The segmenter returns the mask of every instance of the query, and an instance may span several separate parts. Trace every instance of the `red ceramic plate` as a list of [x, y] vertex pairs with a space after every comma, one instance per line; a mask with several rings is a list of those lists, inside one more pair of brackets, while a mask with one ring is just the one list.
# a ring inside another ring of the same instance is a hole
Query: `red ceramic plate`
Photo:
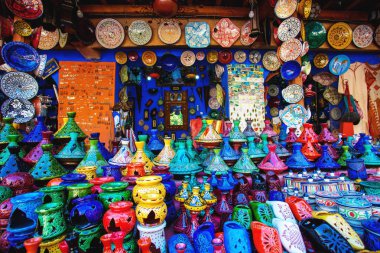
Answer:
[[227, 64], [231, 63], [231, 62], [233, 58], [232, 52], [228, 50], [223, 50], [218, 53], [218, 59], [221, 64]]
[[6, 0], [5, 3], [8, 9], [15, 15], [24, 19], [29, 19], [31, 20], [39, 18], [43, 13], [43, 5], [41, 0]]

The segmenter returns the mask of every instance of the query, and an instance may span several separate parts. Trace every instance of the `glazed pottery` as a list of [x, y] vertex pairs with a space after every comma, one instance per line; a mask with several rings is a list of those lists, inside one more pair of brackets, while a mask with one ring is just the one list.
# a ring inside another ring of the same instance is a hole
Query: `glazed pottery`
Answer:
[[291, 169], [299, 170], [304, 169], [306, 170], [315, 167], [314, 163], [311, 162], [307, 160], [307, 158], [303, 155], [301, 151], [302, 145], [299, 143], [294, 143], [293, 146], [293, 152], [291, 156], [286, 160], [286, 165]]
[[328, 124], [326, 123], [321, 123], [322, 130], [321, 131], [318, 137], [318, 141], [322, 143], [333, 143], [337, 141], [337, 140], [332, 134], [329, 130], [328, 128]]
[[100, 225], [95, 227], [94, 227], [87, 230], [81, 230], [76, 228], [75, 227], [73, 231], [78, 233], [79, 235], [78, 243], [79, 249], [81, 252], [90, 253], [101, 253], [102, 251], [102, 245], [99, 239], [102, 233], [101, 227]]
[[243, 148], [242, 150], [242, 154], [239, 159], [236, 163], [233, 168], [233, 171], [238, 173], [249, 174], [255, 171], [258, 172], [259, 170], [249, 157], [248, 154], [248, 148]]
[[194, 162], [195, 163], [199, 164], [201, 163], [198, 153], [195, 149], [193, 144], [193, 140], [190, 138], [189, 137], [186, 141], [186, 147], [187, 151]]
[[254, 220], [258, 221], [266, 225], [271, 226], [272, 226], [272, 220], [274, 217], [273, 211], [272, 210], [268, 204], [259, 202], [257, 201], [251, 201], [249, 204], [252, 211], [253, 216]]
[[34, 210], [42, 204], [43, 193], [39, 192], [34, 192], [32, 193], [28, 193], [24, 194], [11, 198], [12, 207], [12, 211], [8, 222], [7, 231], [11, 233], [18, 234], [26, 234], [34, 231], [37, 225], [38, 215]]
[[72, 202], [73, 207], [70, 212], [70, 221], [72, 225], [79, 229], [83, 229], [83, 230], [91, 228], [98, 225], [100, 223], [104, 208], [103, 207], [102, 203], [98, 200], [98, 196], [94, 194], [92, 194], [79, 198], [74, 199]]
[[341, 165], [342, 167], [346, 167], [347, 163], [346, 165], [346, 160], [351, 159], [352, 159], [352, 155], [351, 154], [348, 150], [349, 150], [349, 147], [347, 146], [342, 146], [343, 151], [341, 155], [337, 161], [337, 163]]
[[124, 231], [127, 235], [132, 231], [136, 222], [136, 215], [134, 210], [132, 209], [133, 203], [129, 201], [120, 201], [118, 202], [114, 202], [109, 205], [110, 209], [106, 211], [103, 217], [103, 225], [108, 234], [117, 231]]
[[233, 120], [233, 127], [231, 130], [229, 134], [229, 140], [234, 146], [234, 143], [241, 143], [246, 142], [246, 136], [241, 131], [239, 126], [240, 124], [240, 120]]
[[[169, 165], [170, 169], [170, 173], [174, 174], [175, 175], [181, 175], [195, 173], [199, 172], [202, 170], [201, 168], [192, 158], [185, 147], [186, 144], [183, 142], [179, 142], [178, 145], [178, 149], [175, 153], [174, 157], [171, 160]], [[166, 149], [164, 148], [161, 152], [160, 154]]]
[[21, 158], [25, 157], [25, 152], [22, 148], [21, 149], [17, 143], [18, 137], [18, 135], [9, 135], [8, 138], [8, 142], [9, 142], [8, 146], [1, 151], [0, 156], [0, 164], [1, 166], [5, 164], [9, 158], [9, 157], [11, 154], [9, 150], [10, 147], [17, 147], [19, 148], [19, 152], [17, 154], [19, 158]]
[[66, 231], [66, 223], [64, 217], [64, 213], [63, 209], [64, 205], [61, 201], [61, 203], [51, 202], [53, 203], [44, 204], [38, 207], [35, 211], [38, 215], [38, 219], [37, 232], [38, 236], [40, 236], [45, 240], [51, 239], [61, 235]]
[[236, 251], [240, 252], [251, 253], [252, 251], [251, 246], [251, 242], [249, 238], [249, 235], [246, 228], [239, 223], [235, 221], [228, 221], [223, 225], [224, 237], [224, 245], [227, 253], [228, 252], [232, 252]]
[[362, 159], [347, 159], [346, 162], [348, 177], [352, 180], [360, 179], [362, 180], [366, 180], [368, 176], [367, 175], [366, 166], [365, 168], [364, 160]]
[[65, 168], [61, 165], [59, 163], [53, 156], [51, 153], [52, 148], [52, 144], [45, 144], [43, 145], [42, 146], [43, 154], [38, 161], [32, 168], [29, 172], [33, 177], [35, 180], [42, 181], [48, 180], [65, 175], [67, 172]]
[[172, 147], [171, 144], [171, 139], [169, 138], [165, 138], [164, 141], [164, 147], [161, 151], [156, 158], [153, 159], [154, 164], [158, 165], [169, 166], [169, 165], [171, 161], [174, 157], [175, 156], [175, 152]]
[[253, 138], [257, 137], [257, 135], [253, 128], [252, 129], [252, 124], [253, 120], [251, 119], [246, 119], [246, 127], [243, 132], [243, 133], [247, 138], [250, 137], [255, 137]]
[[[161, 253], [166, 253], [166, 244], [165, 233], [164, 229], [166, 225], [166, 224], [165, 220], [161, 225], [150, 227], [143, 226], [139, 224], [137, 226], [138, 231], [139, 229], [140, 235], [140, 240], [144, 237], [149, 237], [151, 240], [151, 245], [149, 248], [154, 252], [159, 252], [159, 249]], [[143, 253], [145, 253], [144, 250]], [[151, 251], [146, 251], [149, 252]]]
[[147, 194], [158, 194], [164, 198], [166, 195], [166, 190], [165, 186], [161, 183], [162, 181], [162, 176], [158, 176], [154, 175], [156, 176], [147, 176], [141, 177], [136, 180], [136, 185], [133, 189], [132, 195], [135, 203], [138, 204], [142, 195]]
[[370, 220], [365, 220], [361, 223], [364, 229], [364, 242], [366, 246], [367, 249], [372, 251], [376, 251], [380, 250], [380, 230], [379, 221], [368, 219]]
[[10, 154], [6, 162], [1, 166], [0, 173], [0, 177], [5, 177], [10, 174], [18, 172], [27, 172], [28, 170], [26, 163], [19, 157], [20, 147], [18, 146], [8, 146], [7, 149], [8, 149]]
[[112, 165], [116, 165], [121, 167], [125, 166], [130, 163], [133, 157], [133, 155], [129, 148], [129, 140], [124, 138], [120, 141], [121, 145], [121, 146], [117, 153], [107, 162]]
[[330, 212], [336, 212], [338, 211], [338, 207], [336, 203], [337, 200], [341, 198], [342, 198], [343, 195], [342, 194], [338, 192], [322, 191], [317, 191], [315, 194], [316, 198], [316, 202], [320, 210], [322, 210]]
[[302, 253], [306, 252], [306, 248], [301, 233], [297, 224], [278, 218], [274, 218], [272, 222], [275, 229], [276, 228], [277, 229], [280, 237], [281, 242], [284, 248], [290, 253]]
[[361, 225], [361, 221], [364, 220], [371, 218], [372, 214], [372, 205], [367, 199], [363, 198], [356, 198], [342, 197], [336, 201], [338, 208], [338, 212], [345, 218], [348, 223], [355, 226], [359, 226]]
[[148, 147], [155, 155], [158, 155], [161, 150], [162, 150], [164, 146], [157, 136], [157, 129], [151, 129], [150, 132]]
[[250, 208], [248, 206], [244, 205], [235, 205], [233, 211], [232, 216], [232, 220], [233, 220], [241, 224], [244, 228], [248, 230], [250, 229], [250, 225], [252, 221], [252, 212]]
[[142, 226], [147, 226], [151, 227], [160, 225], [164, 222], [167, 214], [167, 207], [164, 201], [164, 197], [158, 194], [151, 193], [149, 194], [144, 194], [140, 196], [140, 200], [136, 208], [136, 215], [137, 219]]
[[341, 253], [345, 252], [349, 253], [353, 253], [354, 251], [350, 245], [345, 238], [326, 222], [320, 219], [310, 218], [311, 219], [306, 219], [300, 222], [300, 228], [302, 233], [307, 236], [311, 242], [314, 249], [323, 252], [328, 252]]
[[[144, 147], [145, 143], [146, 142], [138, 141], [136, 143], [135, 141], [136, 149], [137, 149], [136, 152], [131, 161], [131, 163], [143, 163], [144, 165], [144, 169], [146, 174], [151, 174], [153, 165], [152, 161], [148, 158], [144, 151]], [[169, 145], [170, 147], [170, 142]]]
[[279, 136], [275, 135], [277, 136], [273, 136], [272, 139], [273, 142], [276, 146], [276, 151], [275, 151], [278, 156], [281, 157], [286, 157], [291, 155], [288, 150], [284, 147], [282, 145], [279, 141]]
[[51, 144], [51, 142], [50, 140], [53, 133], [54, 132], [49, 131], [45, 131], [43, 132], [42, 133], [42, 140], [32, 149], [31, 150], [23, 159], [26, 163], [34, 165], [39, 159], [42, 155], [43, 154], [42, 145], [47, 144]]
[[155, 156], [152, 152], [147, 145], [147, 143], [148, 135], [138, 135], [138, 137], [139, 141], [143, 141], [145, 143], [144, 146], [144, 153], [147, 155], [149, 159], [153, 159]]
[[88, 182], [86, 179], [86, 175], [82, 174], [74, 173], [69, 173], [61, 177], [62, 181], [59, 185], [66, 187], [70, 185], [82, 183], [84, 183]]
[[339, 164], [336, 162], [334, 160], [330, 155], [328, 151], [328, 147], [327, 145], [323, 145], [322, 148], [322, 154], [320, 158], [316, 161], [315, 165], [318, 169], [325, 170], [336, 170], [340, 168], [340, 164]]
[[218, 182], [217, 184], [217, 188], [221, 193], [220, 199], [216, 205], [214, 209], [216, 213], [222, 216], [221, 225], [226, 220], [222, 220], [228, 218], [232, 213], [233, 212], [233, 208], [229, 201], [227, 199], [227, 194], [234, 188], [234, 184], [228, 181], [228, 177], [226, 174], [222, 174], [221, 178]]
[[61, 143], [64, 142], [68, 142], [70, 139], [70, 133], [74, 132], [78, 133], [78, 139], [79, 141], [83, 141], [87, 136], [85, 134], [80, 128], [75, 121], [76, 112], [67, 112], [68, 121], [55, 133], [54, 134], [54, 140], [55, 140]]
[[89, 183], [76, 183], [78, 184], [73, 184], [66, 187], [67, 193], [67, 194], [66, 208], [68, 212], [69, 214], [74, 205], [73, 202], [75, 199], [84, 197], [90, 194], [91, 194], [91, 188], [93, 185]]
[[294, 216], [289, 206], [286, 202], [278, 201], [268, 201], [266, 202], [271, 208], [275, 218], [278, 218], [282, 220], [290, 222], [296, 224], [296, 221]]
[[146, 237], [140, 236], [140, 238], [137, 243], [138, 243], [139, 248], [141, 252], [142, 253], [151, 253], [150, 248], [151, 244], [151, 240], [150, 237]]
[[264, 171], [272, 171], [276, 173], [280, 173], [288, 168], [288, 166], [286, 166], [284, 162], [282, 162], [275, 152], [276, 148], [276, 145], [272, 144], [271, 144], [269, 145], [268, 146], [269, 152], [265, 158], [259, 163], [258, 168]]
[[236, 152], [231, 146], [229, 142], [229, 138], [227, 135], [226, 137], [222, 137], [223, 141], [222, 148], [220, 152], [220, 155], [227, 165], [231, 166], [234, 165], [239, 158], [239, 156]]
[[75, 173], [77, 173], [81, 174], [86, 175], [86, 180], [90, 181], [91, 180], [95, 179], [97, 177], [96, 174], [97, 167], [95, 166], [85, 166], [83, 167], [79, 167], [74, 170]]
[[331, 213], [324, 211], [314, 212], [314, 210], [312, 214], [313, 218], [321, 219], [325, 221], [329, 224], [346, 239], [351, 246], [354, 250], [363, 250], [365, 246], [364, 245], [362, 241], [358, 235], [341, 215], [337, 213]]
[[115, 246], [114, 253], [127, 253], [123, 246], [123, 241], [126, 235], [127, 234], [123, 231], [120, 231], [112, 233], [112, 237], [111, 239], [112, 241]]
[[214, 224], [214, 228], [218, 228], [220, 224], [218, 222], [215, 218], [210, 212], [211, 207], [217, 203], [217, 198], [214, 194], [211, 189], [211, 185], [209, 183], [205, 183], [204, 185], [204, 189], [201, 194], [201, 196], [205, 201], [207, 205], [206, 209], [205, 210], [205, 214], [202, 220], [202, 223], [209, 222], [213, 223]]
[[35, 238], [31, 238], [25, 241], [24, 240], [24, 244], [26, 251], [26, 253], [37, 253], [39, 248], [40, 243], [42, 242], [42, 238], [40, 237], [33, 237]]
[[93, 188], [92, 186], [91, 190], [93, 194], [98, 194], [102, 192], [104, 192], [103, 191], [100, 186], [103, 184], [107, 183], [114, 182], [114, 178], [112, 177], [99, 177], [91, 180], [90, 183], [93, 184]]
[[367, 166], [379, 166], [380, 164], [380, 157], [379, 157], [371, 150], [372, 146], [369, 144], [364, 144], [364, 150], [365, 148], [364, 154], [359, 158], [364, 160], [364, 164]]
[[313, 143], [317, 143], [318, 141], [318, 135], [314, 132], [313, 127], [313, 125], [308, 123], [304, 123], [306, 124], [303, 124], [303, 128], [304, 128], [300, 136], [298, 137], [297, 142], [304, 143], [302, 144], [307, 143], [309, 136], [310, 138], [310, 142]]
[[135, 240], [134, 235], [133, 233], [129, 233], [124, 239], [124, 241], [123, 246], [125, 250], [129, 253], [137, 253], [138, 251], [138, 247], [136, 239]]
[[102, 242], [103, 246], [103, 252], [101, 253], [113, 253], [113, 251], [111, 247], [112, 245], [112, 234], [108, 233], [110, 234], [105, 234], [100, 237], [100, 241]]
[[66, 203], [65, 192], [64, 193], [65, 187], [58, 185], [56, 186], [45, 187], [38, 190], [43, 193], [44, 193], [43, 202], [45, 204], [53, 202], [60, 203]]
[[369, 195], [373, 195], [380, 196], [380, 182], [376, 181], [362, 181], [361, 183], [360, 181], [360, 186], [362, 186], [363, 187], [365, 192]]
[[206, 209], [207, 205], [206, 201], [200, 196], [200, 188], [196, 186], [192, 188], [192, 195], [190, 195], [188, 199], [184, 202], [184, 207], [188, 210], [190, 211], [191, 219], [190, 225], [185, 233], [190, 237], [188, 238], [193, 239], [194, 233], [198, 228], [199, 227], [198, 218], [198, 213]]
[[274, 253], [281, 253], [283, 252], [279, 234], [277, 230], [262, 223], [257, 221], [255, 221], [251, 223], [252, 236], [254, 244], [254, 245], [258, 253], [265, 253], [269, 252]]
[[105, 165], [101, 167], [103, 172], [103, 177], [113, 177], [116, 182], [121, 180], [122, 176], [121, 169], [121, 167], [117, 165]]
[[86, 166], [96, 166], [97, 168], [96, 174], [99, 176], [103, 175], [102, 174], [102, 166], [108, 165], [107, 161], [105, 159], [100, 152], [98, 148], [98, 140], [96, 139], [89, 139], [90, 147], [87, 151], [86, 154], [77, 167], [78, 168]]
[[295, 218], [299, 221], [301, 221], [305, 219], [313, 217], [312, 216], [312, 209], [310, 205], [303, 199], [298, 197], [292, 196], [290, 196], [286, 198], [286, 204], [287, 202]]
[[266, 154], [262, 149], [258, 148], [255, 142], [254, 137], [247, 137], [248, 145], [248, 155], [252, 160], [256, 160], [262, 158], [266, 156]]
[[[79, 253], [78, 238], [79, 237], [78, 233], [74, 232], [70, 232], [66, 234], [65, 240], [60, 243], [59, 242], [59, 247], [62, 252], [63, 253]], [[64, 251], [65, 250], [67, 251]]]
[[213, 124], [213, 120], [206, 120], [207, 125], [203, 131], [201, 130], [196, 137], [195, 140], [196, 143], [204, 148], [215, 148], [219, 146], [222, 141], [222, 139], [216, 130], [214, 129]]
[[76, 132], [71, 132], [70, 135], [70, 141], [62, 148], [58, 154], [54, 156], [58, 161], [64, 165], [71, 166], [75, 166], [84, 158], [86, 153], [85, 152], [83, 146], [78, 141], [78, 133]]
[[65, 235], [64, 235], [57, 237], [50, 240], [42, 241], [40, 245], [40, 252], [48, 252], [57, 253], [61, 252], [60, 247], [59, 249], [59, 244], [65, 239]]
[[99, 198], [103, 205], [106, 210], [109, 209], [109, 205], [114, 202], [123, 201], [129, 201], [131, 198], [131, 194], [130, 190], [125, 189], [128, 187], [128, 183], [124, 182], [112, 182], [108, 183], [105, 183], [100, 186], [103, 191], [99, 194]]
[[[112, 158], [112, 154], [105, 148], [105, 143], [100, 142], [100, 134], [99, 132], [95, 132], [90, 134], [90, 139], [94, 139], [98, 140], [98, 145], [97, 143], [98, 149], [99, 151], [105, 160], [107, 161]], [[130, 141], [130, 150], [132, 145]], [[133, 142], [133, 146], [134, 148], [134, 144]], [[135, 151], [135, 147], [133, 150]]]
[[11, 198], [13, 194], [12, 189], [8, 187], [4, 186], [0, 186], [0, 202], [2, 202], [9, 198]]
[[[137, 177], [145, 176], [145, 172], [144, 165], [143, 163], [131, 163], [126, 166], [126, 169], [122, 169], [121, 173], [122, 173], [123, 176], [135, 178], [137, 179]], [[165, 169], [169, 170], [169, 168], [165, 166], [162, 167], [167, 168]], [[156, 166], [152, 168], [152, 170], [156, 167], [158, 166]]]
[[211, 172], [215, 171], [216, 175], [220, 175], [228, 171], [229, 169], [229, 168], [220, 155], [220, 151], [222, 151], [218, 148], [215, 148], [214, 151], [214, 155], [211, 162], [204, 171], [207, 174], [211, 174]]
[[277, 135], [277, 134], [273, 129], [270, 124], [271, 124], [270, 120], [266, 120], [264, 121], [265, 125], [265, 126], [262, 132], [261, 131], [261, 135], [264, 134], [266, 134], [269, 138], [273, 138], [272, 137]]
[[11, 135], [17, 135], [19, 136], [18, 141], [22, 141], [24, 137], [14, 128], [13, 123], [14, 120], [11, 118], [4, 117], [3, 120], [4, 126], [1, 128], [0, 133], [0, 143], [8, 143], [8, 136]]
[[296, 136], [295, 131], [297, 129], [293, 128], [289, 128], [288, 127], [289, 131], [286, 137], [285, 141], [289, 147], [294, 143], [297, 142], [298, 137]]
[[169, 253], [177, 253], [176, 249], [177, 249], [176, 245], [181, 244], [182, 244], [186, 245], [186, 249], [183, 251], [186, 253], [192, 253], [196, 252], [193, 246], [188, 238], [185, 234], [176, 234], [172, 236], [171, 236], [169, 240], [168, 241], [168, 247]]
[[321, 156], [318, 152], [313, 145], [311, 141], [311, 137], [309, 136], [308, 135], [306, 143], [303, 146], [301, 150], [301, 151], [307, 159], [311, 161], [315, 161], [317, 159]]
[[182, 233], [186, 232], [189, 226], [189, 222], [187, 218], [186, 208], [184, 206], [184, 202], [186, 201], [189, 196], [190, 192], [188, 189], [188, 185], [189, 185], [188, 181], [183, 181], [181, 187], [179, 187], [176, 195], [175, 196], [175, 200], [179, 202], [180, 202], [180, 210], [181, 208], [180, 214], [175, 222], [173, 229], [174, 231], [178, 233]]
[[209, 222], [205, 222], [197, 228], [198, 229], [194, 232], [193, 241], [195, 249], [195, 252], [200, 253], [213, 253], [213, 247], [211, 241], [215, 236], [215, 229], [213, 224]]

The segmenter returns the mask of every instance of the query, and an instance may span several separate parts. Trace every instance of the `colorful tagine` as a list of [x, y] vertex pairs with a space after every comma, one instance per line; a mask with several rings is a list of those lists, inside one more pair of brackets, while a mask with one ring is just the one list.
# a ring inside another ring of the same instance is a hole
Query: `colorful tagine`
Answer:
[[143, 141], [145, 143], [144, 146], [144, 152], [148, 157], [149, 159], [153, 159], [155, 156], [149, 148], [147, 144], [148, 135], [138, 135], [138, 137], [139, 141]]
[[236, 172], [246, 174], [251, 174], [251, 173], [256, 171], [257, 172], [259, 171], [255, 164], [252, 161], [249, 157], [248, 154], [248, 148], [242, 148], [242, 154], [238, 161], [236, 163], [233, 168], [233, 171]]
[[344, 145], [343, 144], [342, 149], [343, 151], [337, 162], [343, 167], [344, 167], [348, 164], [346, 164], [346, 160], [351, 159], [352, 159], [352, 155], [349, 151], [349, 147]]
[[[0, 133], [0, 143], [8, 143], [8, 136], [11, 135], [18, 135], [19, 137], [18, 141], [22, 141], [24, 137], [14, 128], [13, 123], [13, 119], [11, 118], [6, 118], [8, 117], [4, 118], [3, 119], [4, 126], [1, 128]], [[4, 146], [4, 144], [0, 145], [3, 146]]]
[[276, 145], [272, 144], [269, 144], [268, 146], [269, 152], [267, 156], [259, 163], [258, 168], [264, 171], [272, 171], [276, 173], [280, 173], [288, 168], [288, 166], [283, 162], [281, 160], [277, 155], [275, 152], [276, 148]]
[[248, 156], [253, 160], [258, 160], [266, 156], [266, 153], [256, 145], [255, 141], [253, 137], [249, 137], [247, 138], [248, 142]]
[[50, 140], [53, 133], [52, 131], [44, 131], [46, 132], [42, 132], [42, 139], [38, 145], [33, 148], [23, 159], [26, 163], [33, 165], [37, 162], [42, 155], [43, 154], [42, 145], [48, 144], [52, 144]]
[[300, 143], [294, 143], [293, 146], [293, 152], [291, 156], [287, 159], [286, 164], [289, 168], [290, 169], [294, 169], [298, 170], [305, 169], [311, 169], [315, 167], [314, 163], [310, 162], [302, 153], [301, 150], [302, 144]]
[[112, 158], [107, 162], [112, 165], [125, 166], [131, 162], [133, 157], [133, 155], [129, 148], [129, 140], [125, 138], [123, 138], [120, 143], [121, 143], [121, 147], [120, 148], [113, 158]]
[[[18, 136], [19, 135], [9, 135], [8, 137], [8, 141], [9, 143], [7, 147], [0, 152], [0, 166], [5, 164], [8, 159], [9, 159], [10, 153], [9, 148], [12, 147], [19, 147], [18, 142], [17, 144]], [[22, 158], [25, 156], [25, 151], [22, 149], [21, 148], [18, 154], [19, 157]]]
[[229, 135], [229, 141], [236, 151], [237, 150], [236, 146], [240, 148], [242, 144], [246, 142], [246, 137], [240, 129], [240, 120], [234, 120], [233, 123], [233, 127], [230, 132]]
[[307, 143], [310, 137], [310, 142], [313, 143], [317, 143], [318, 141], [318, 136], [314, 131], [312, 127], [314, 125], [307, 123], [306, 123], [302, 126], [304, 127], [303, 131], [297, 140], [297, 142], [303, 143]]
[[71, 139], [70, 134], [70, 133], [74, 132], [78, 133], [78, 139], [79, 141], [83, 141], [87, 137], [85, 134], [77, 124], [75, 121], [76, 112], [67, 112], [68, 121], [54, 134], [54, 140], [56, 141], [63, 142], [67, 142]]
[[277, 134], [273, 129], [270, 124], [271, 124], [270, 120], [266, 120], [264, 121], [265, 125], [265, 126], [262, 132], [261, 131], [261, 135], [264, 134], [265, 134], [269, 137], [267, 138], [272, 138], [272, 137], [277, 135]]
[[161, 151], [156, 158], [153, 159], [153, 163], [160, 166], [169, 166], [169, 165], [171, 161], [174, 157], [175, 156], [175, 152], [172, 147], [171, 144], [171, 138], [165, 138], [164, 141], [164, 147]]
[[246, 127], [243, 132], [243, 133], [247, 138], [250, 137], [255, 137], [253, 138], [257, 137], [257, 135], [252, 126], [252, 124], [253, 120], [251, 119], [246, 119]]
[[170, 172], [174, 175], [188, 175], [194, 173], [196, 173], [202, 171], [202, 169], [197, 162], [193, 160], [185, 147], [186, 144], [183, 142], [179, 142], [179, 147], [175, 155], [171, 161], [169, 166], [170, 168]]
[[[229, 142], [229, 138], [227, 135], [226, 137], [222, 137], [223, 141], [222, 148], [220, 152], [220, 155], [225, 162], [228, 166], [232, 166], [236, 163], [239, 158], [239, 156], [236, 152], [231, 146]], [[251, 138], [255, 138], [253, 137], [248, 137]]]
[[96, 166], [97, 168], [97, 172], [96, 170], [97, 175], [101, 176], [102, 174], [102, 169], [101, 167], [108, 164], [100, 152], [98, 148], [98, 140], [96, 139], [91, 139], [91, 137], [89, 141], [90, 143], [90, 147], [85, 156], [82, 160], [78, 165], [77, 168], [88, 166]]
[[78, 140], [78, 133], [76, 132], [71, 132], [70, 135], [70, 140], [57, 155], [53, 156], [62, 164], [68, 166], [75, 166], [79, 164], [84, 157], [85, 157], [86, 153], [83, 146]]
[[370, 166], [380, 166], [380, 159], [377, 155], [373, 153], [372, 148], [373, 147], [369, 144], [364, 144], [365, 151], [363, 155], [360, 158], [364, 160], [365, 165]]
[[28, 133], [23, 140], [24, 143], [36, 144], [40, 142], [42, 139], [42, 132], [47, 131], [47, 129], [44, 123], [45, 119], [45, 117], [41, 116], [37, 116], [37, 122], [33, 129]]
[[303, 146], [301, 150], [305, 157], [311, 161], [315, 161], [317, 159], [321, 156], [315, 148], [312, 143], [312, 137], [310, 136], [308, 136], [307, 141]]
[[322, 148], [322, 153], [321, 157], [317, 160], [315, 164], [316, 168], [320, 169], [331, 170], [335, 170], [340, 168], [340, 164], [339, 164], [332, 158], [328, 152], [328, 147], [327, 145], [323, 145]]
[[215, 148], [214, 151], [214, 155], [211, 162], [204, 171], [206, 174], [210, 174], [213, 172], [217, 173], [216, 174], [216, 175], [220, 175], [227, 172], [229, 169], [229, 168], [220, 155], [220, 151], [222, 151], [218, 148]]
[[150, 132], [148, 147], [153, 153], [153, 154], [158, 155], [161, 150], [163, 149], [164, 145], [159, 139], [157, 135], [157, 129], [151, 129]]
[[199, 136], [198, 139], [195, 139], [195, 142], [199, 145], [205, 148], [215, 148], [219, 146], [222, 141], [222, 139], [218, 133], [213, 127], [212, 122], [213, 124], [213, 120], [206, 120], [207, 124], [207, 126], [204, 130]]

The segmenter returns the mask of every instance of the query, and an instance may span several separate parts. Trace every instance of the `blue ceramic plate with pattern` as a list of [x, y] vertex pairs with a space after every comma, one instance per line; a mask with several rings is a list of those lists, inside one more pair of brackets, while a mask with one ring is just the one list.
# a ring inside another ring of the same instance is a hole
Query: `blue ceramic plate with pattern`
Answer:
[[301, 71], [301, 66], [297, 61], [293, 60], [292, 61], [288, 61], [283, 64], [281, 68], [281, 75], [283, 79], [288, 80], [292, 80], [299, 76]]
[[207, 22], [189, 22], [185, 27], [185, 36], [186, 44], [191, 48], [205, 48], [209, 46], [210, 44], [210, 28]]
[[178, 61], [177, 57], [171, 54], [167, 53], [161, 57], [160, 62], [162, 66], [162, 68], [166, 71], [170, 72], [175, 70], [176, 69], [178, 65]]
[[282, 110], [280, 110], [279, 115], [279, 116], [283, 123], [287, 125], [288, 127], [292, 127], [296, 128], [299, 126], [303, 125], [308, 119], [308, 113], [306, 109], [302, 106], [298, 104], [292, 104], [287, 106]]
[[329, 69], [332, 74], [337, 75], [337, 76], [342, 75], [347, 72], [350, 66], [350, 60], [348, 56], [344, 55], [336, 55], [329, 63]]
[[38, 92], [38, 84], [36, 80], [30, 75], [26, 73], [22, 72], [12, 72], [5, 74], [2, 78], [0, 82], [0, 86], [1, 90], [4, 94], [10, 98], [17, 98], [29, 100], [36, 96]]
[[2, 47], [1, 53], [4, 60], [9, 66], [19, 71], [28, 72], [35, 70], [39, 65], [40, 58], [39, 55], [35, 49], [29, 45], [21, 42], [9, 42]]
[[1, 112], [4, 118], [5, 117], [9, 117], [14, 119], [14, 123], [25, 123], [33, 119], [35, 113], [35, 109], [32, 104], [32, 103], [27, 100], [23, 99], [19, 99], [17, 98], [15, 99], [9, 99], [4, 102], [1, 107]]

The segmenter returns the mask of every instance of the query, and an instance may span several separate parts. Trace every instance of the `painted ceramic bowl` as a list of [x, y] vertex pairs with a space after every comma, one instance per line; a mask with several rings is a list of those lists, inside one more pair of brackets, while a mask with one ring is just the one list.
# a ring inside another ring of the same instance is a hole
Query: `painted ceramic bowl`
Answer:
[[316, 198], [316, 202], [319, 208], [319, 209], [330, 212], [336, 212], [338, 211], [338, 207], [336, 203], [337, 200], [343, 197], [342, 193], [336, 192], [323, 191], [319, 191], [315, 193]]
[[364, 220], [371, 218], [372, 214], [372, 205], [367, 199], [363, 198], [350, 198], [344, 197], [337, 200], [336, 199], [336, 203], [338, 207], [338, 211], [346, 220], [348, 222], [353, 225], [359, 226], [361, 225], [361, 221]]
[[364, 190], [367, 194], [372, 195], [380, 196], [380, 182], [374, 181], [362, 181], [364, 182], [360, 182], [360, 184], [363, 188], [364, 186]]
[[380, 198], [379, 196], [371, 195], [367, 195], [363, 196], [372, 204], [372, 216], [375, 218], [380, 218]]
[[380, 249], [380, 222], [375, 220], [366, 220], [361, 223], [364, 229], [364, 242], [368, 250], [374, 251], [378, 252]]

